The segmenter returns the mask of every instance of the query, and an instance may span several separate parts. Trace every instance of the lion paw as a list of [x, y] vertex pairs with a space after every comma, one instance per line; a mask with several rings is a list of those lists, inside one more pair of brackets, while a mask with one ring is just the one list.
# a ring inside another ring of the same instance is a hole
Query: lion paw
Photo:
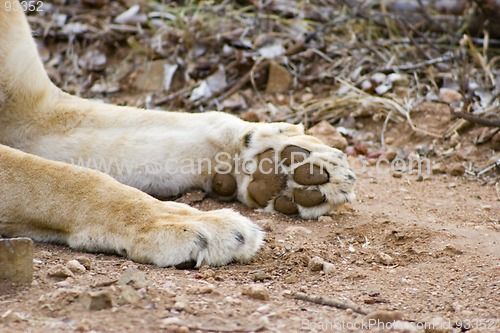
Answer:
[[141, 229], [137, 234], [135, 240], [130, 247], [118, 252], [138, 262], [153, 263], [161, 267], [172, 266], [182, 269], [199, 267], [203, 265], [220, 266], [235, 262], [247, 262], [257, 253], [263, 243], [264, 233], [260, 227], [238, 213], [228, 209], [224, 209], [202, 212], [182, 204], [168, 202], [170, 211], [174, 211], [176, 222], [170, 224], [168, 217], [164, 222], [159, 221], [153, 227]]
[[340, 205], [355, 200], [354, 187], [355, 177], [348, 164], [346, 156], [340, 150], [328, 147], [315, 138], [304, 134], [302, 126], [279, 123], [262, 124], [247, 133], [244, 138], [240, 167], [236, 164], [234, 172], [230, 174], [217, 174], [212, 185], [214, 192], [218, 194], [236, 192], [239, 200], [251, 207], [260, 208], [269, 212], [278, 212], [288, 215], [298, 215], [304, 218], [316, 218], [330, 212]]

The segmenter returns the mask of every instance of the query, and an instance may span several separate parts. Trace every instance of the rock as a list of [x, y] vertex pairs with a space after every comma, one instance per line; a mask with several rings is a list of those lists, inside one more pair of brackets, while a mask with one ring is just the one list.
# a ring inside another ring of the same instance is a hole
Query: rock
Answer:
[[397, 178], [402, 178], [403, 172], [399, 170], [395, 170], [391, 173], [392, 177]]
[[0, 274], [0, 283], [5, 282], [19, 284], [31, 284], [33, 277], [33, 241], [28, 238], [12, 238], [8, 239], [0, 239], [0, 261], [1, 265]]
[[462, 255], [464, 252], [461, 250], [457, 248], [453, 245], [451, 244], [447, 244], [442, 251], [444, 253], [446, 253], [452, 255]]
[[180, 326], [175, 329], [175, 333], [189, 333], [191, 331], [189, 327], [185, 326]]
[[87, 269], [85, 270], [91, 270], [92, 266], [92, 262], [91, 261], [88, 257], [82, 256], [77, 256], [75, 259], [82, 265]]
[[324, 262], [323, 265], [322, 270], [327, 274], [332, 274], [336, 272], [336, 268], [335, 267], [332, 263], [326, 262]]
[[400, 86], [408, 86], [410, 81], [407, 75], [398, 73], [392, 73], [387, 76], [387, 80], [391, 82], [395, 85]]
[[149, 284], [147, 280], [146, 281], [146, 277], [145, 273], [134, 268], [127, 268], [118, 281], [121, 286], [128, 285], [132, 286], [136, 289], [144, 288], [145, 287]]
[[440, 88], [439, 93], [439, 98], [442, 102], [450, 104], [454, 102], [460, 101], [462, 99], [462, 95], [457, 91], [449, 88]]
[[270, 279], [271, 278], [265, 271], [261, 270], [255, 270], [257, 271], [250, 272], [251, 277], [254, 282], [262, 281], [266, 279]]
[[373, 85], [371, 81], [369, 80], [365, 80], [361, 83], [360, 88], [364, 91], [371, 92], [373, 89]]
[[242, 295], [245, 295], [253, 299], [262, 300], [266, 301], [270, 300], [270, 296], [269, 292], [265, 287], [264, 285], [258, 284], [252, 284], [254, 285], [245, 286], [242, 290]]
[[385, 138], [385, 142], [387, 145], [391, 145], [395, 143], [394, 142], [397, 140], [394, 137], [390, 136], [389, 136]]
[[380, 155], [380, 159], [385, 159], [389, 161], [393, 161], [397, 156], [397, 152], [395, 150], [389, 149]]
[[439, 162], [434, 164], [433, 164], [431, 169], [433, 174], [442, 174], [446, 173], [446, 169], [443, 163]]
[[384, 83], [379, 85], [375, 88], [375, 92], [379, 95], [384, 95], [384, 94], [392, 89], [392, 83], [390, 82], [384, 82]]
[[311, 271], [321, 271], [323, 268], [324, 261], [321, 257], [315, 256], [309, 260], [308, 267]]
[[142, 298], [142, 295], [136, 290], [132, 287], [128, 285], [122, 286], [122, 290], [120, 296], [120, 304], [130, 304], [134, 305], [138, 303]]
[[208, 284], [206, 285], [200, 286], [199, 288], [195, 289], [195, 293], [198, 294], [209, 294], [213, 293], [216, 289], [216, 287], [212, 284]]
[[370, 79], [371, 79], [371, 81], [377, 85], [381, 84], [387, 79], [387, 75], [383, 73], [379, 72], [377, 72], [373, 74]]
[[49, 269], [47, 272], [47, 276], [54, 278], [64, 279], [69, 277], [74, 278], [74, 275], [71, 270], [64, 266], [60, 264], [57, 264]]
[[86, 270], [85, 266], [81, 264], [78, 260], [70, 260], [66, 265], [67, 268], [72, 272], [76, 274], [82, 274], [86, 272]]
[[379, 158], [384, 153], [380, 151], [373, 151], [375, 152], [371, 152], [366, 155], [367, 160], [368, 159], [373, 159], [371, 160], [375, 159], [375, 160]]
[[292, 77], [288, 70], [284, 67], [272, 60], [269, 67], [269, 72], [267, 84], [266, 89], [266, 93], [281, 93], [287, 91], [290, 86], [292, 82]]
[[218, 279], [218, 275], [217, 274], [213, 269], [209, 268], [207, 268], [207, 269], [201, 272], [201, 278], [206, 280], [211, 279], [215, 280]]
[[314, 95], [310, 93], [306, 93], [301, 96], [301, 102], [304, 103], [305, 103], [313, 99]]
[[378, 252], [376, 256], [376, 261], [381, 264], [389, 266], [394, 264], [394, 259], [389, 255], [385, 253], [381, 252]]
[[321, 140], [325, 144], [331, 147], [343, 150], [347, 147], [347, 140], [327, 121], [323, 120], [308, 130], [307, 133]]
[[107, 289], [102, 291], [95, 291], [97, 292], [88, 291], [82, 294], [81, 298], [81, 302], [87, 310], [97, 311], [105, 309], [113, 308], [112, 294]]
[[367, 322], [371, 320], [372, 321], [374, 320], [382, 324], [392, 323], [392, 322], [403, 319], [404, 317], [402, 313], [398, 311], [390, 311], [378, 310], [380, 311], [375, 311], [371, 312], [367, 315], [366, 315], [365, 319]]
[[173, 309], [174, 309], [178, 311], [182, 311], [189, 310], [189, 299], [185, 297], [181, 296], [177, 296], [176, 299], [175, 304], [174, 302]]
[[179, 324], [181, 321], [179, 317], [168, 317], [161, 320], [161, 324], [163, 327], [171, 325]]
[[459, 163], [453, 163], [448, 166], [448, 173], [453, 176], [462, 176], [465, 172], [465, 167], [463, 164]]

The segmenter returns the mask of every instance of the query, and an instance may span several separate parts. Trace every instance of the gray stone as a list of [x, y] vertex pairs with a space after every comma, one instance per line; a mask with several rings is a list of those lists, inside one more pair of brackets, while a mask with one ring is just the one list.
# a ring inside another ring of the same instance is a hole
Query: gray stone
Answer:
[[33, 241], [28, 238], [13, 238], [9, 239], [0, 239], [0, 261], [2, 268], [0, 271], [0, 283], [1, 281], [19, 284], [31, 284], [33, 277]]
[[107, 289], [102, 291], [95, 291], [97, 292], [89, 291], [85, 292], [81, 297], [81, 302], [86, 309], [90, 310], [95, 311], [112, 308], [113, 306], [113, 302], [111, 293]]

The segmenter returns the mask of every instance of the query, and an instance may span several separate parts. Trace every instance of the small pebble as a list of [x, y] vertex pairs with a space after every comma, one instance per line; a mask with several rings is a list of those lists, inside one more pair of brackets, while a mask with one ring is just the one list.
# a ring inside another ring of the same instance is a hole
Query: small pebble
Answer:
[[209, 294], [214, 292], [216, 288], [215, 287], [213, 284], [206, 284], [208, 285], [204, 285], [196, 289], [196, 293], [199, 294]]
[[271, 278], [265, 271], [261, 270], [257, 270], [250, 273], [253, 281], [256, 282], [262, 281], [266, 279], [270, 279]]
[[459, 163], [453, 163], [449, 165], [448, 171], [450, 175], [455, 176], [462, 176], [465, 172], [465, 167], [463, 164]]
[[431, 169], [433, 174], [442, 174], [446, 173], [446, 169], [444, 165], [444, 164], [439, 162], [434, 164]]
[[254, 285], [249, 285], [242, 288], [242, 295], [246, 295], [250, 298], [258, 300], [263, 300], [265, 301], [270, 300], [270, 296], [269, 292], [264, 285], [258, 284], [252, 284]]
[[454, 102], [460, 101], [462, 99], [462, 95], [459, 92], [449, 88], [441, 88], [439, 92], [439, 98], [442, 102], [450, 104]]
[[336, 272], [335, 266], [331, 263], [327, 262], [324, 262], [323, 265], [323, 271], [327, 274], [331, 274]]
[[82, 265], [87, 269], [85, 270], [91, 270], [92, 266], [92, 263], [90, 259], [84, 256], [78, 256], [74, 259], [76, 260]]
[[61, 278], [74, 277], [74, 275], [71, 270], [70, 270], [66, 267], [60, 264], [57, 264], [48, 270], [47, 275], [50, 277], [57, 278]]
[[190, 328], [186, 326], [180, 326], [175, 329], [175, 333], [188, 333], [190, 332]]
[[394, 259], [389, 255], [385, 253], [381, 252], [379, 252], [378, 254], [377, 252], [376, 258], [377, 262], [389, 266], [394, 264]]
[[305, 93], [305, 94], [301, 96], [301, 101], [304, 103], [310, 101], [312, 98], [313, 100], [314, 95], [310, 93]]
[[93, 292], [91, 291], [85, 292], [82, 296], [81, 301], [88, 310], [96, 311], [106, 309], [113, 308], [112, 294], [107, 290], [102, 291]]
[[390, 149], [380, 155], [380, 159], [387, 159], [389, 161], [393, 161], [397, 156], [397, 152], [394, 150]]
[[379, 72], [375, 72], [371, 77], [371, 81], [378, 85], [379, 84], [383, 83], [386, 80], [387, 76], [386, 74]]
[[315, 256], [309, 260], [308, 267], [311, 271], [321, 271], [323, 268], [324, 260], [321, 258], [317, 256]]
[[402, 178], [402, 172], [400, 171], [396, 171], [396, 170], [391, 173], [392, 177], [397, 178]]
[[67, 262], [66, 267], [72, 272], [76, 274], [82, 274], [86, 272], [86, 270], [85, 266], [81, 264], [78, 260], [71, 260]]
[[179, 317], [168, 317], [161, 320], [162, 327], [163, 326], [165, 326], [179, 324], [181, 322]]

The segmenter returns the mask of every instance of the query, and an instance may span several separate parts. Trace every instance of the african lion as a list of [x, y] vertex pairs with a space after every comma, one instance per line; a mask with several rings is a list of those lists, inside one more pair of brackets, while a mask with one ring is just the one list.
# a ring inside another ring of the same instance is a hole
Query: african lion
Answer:
[[[7, 10], [6, 1], [0, 0], [0, 164], [0, 236], [27, 236], [37, 241], [64, 243], [74, 249], [95, 252], [117, 253], [135, 261], [164, 266], [180, 264], [203, 265], [222, 265], [235, 261], [246, 261], [256, 254], [263, 243], [263, 231], [255, 224], [238, 213], [228, 209], [203, 212], [184, 204], [159, 200], [154, 197], [175, 196], [195, 187], [225, 199], [236, 199], [251, 207], [306, 218], [316, 218], [353, 199], [354, 176], [342, 152], [324, 145], [319, 140], [304, 134], [303, 126], [284, 123], [250, 123], [220, 111], [195, 114], [155, 111], [109, 105], [72, 96], [57, 88], [50, 80], [39, 57], [24, 13], [19, 10]], [[101, 171], [84, 168], [82, 162], [94, 166]]]

